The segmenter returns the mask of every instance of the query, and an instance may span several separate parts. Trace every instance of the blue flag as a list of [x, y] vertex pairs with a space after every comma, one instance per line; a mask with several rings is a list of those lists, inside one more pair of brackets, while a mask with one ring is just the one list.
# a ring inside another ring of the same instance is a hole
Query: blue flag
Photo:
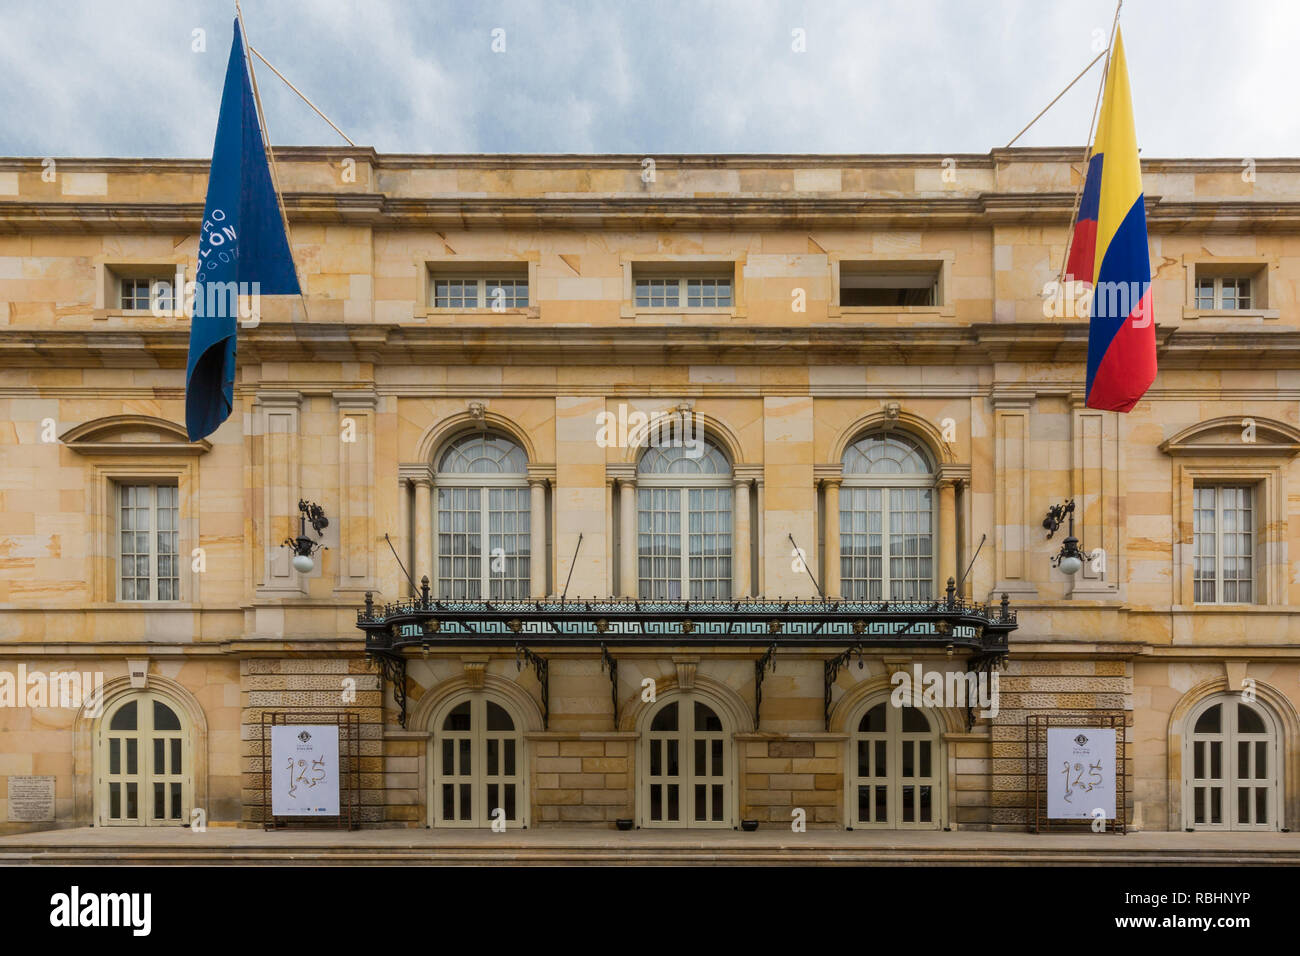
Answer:
[[195, 442], [216, 430], [229, 416], [233, 406], [239, 295], [252, 296], [300, 293], [300, 288], [273, 186], [246, 65], [239, 23], [237, 19], [221, 103], [200, 238], [186, 379], [186, 422], [189, 439]]

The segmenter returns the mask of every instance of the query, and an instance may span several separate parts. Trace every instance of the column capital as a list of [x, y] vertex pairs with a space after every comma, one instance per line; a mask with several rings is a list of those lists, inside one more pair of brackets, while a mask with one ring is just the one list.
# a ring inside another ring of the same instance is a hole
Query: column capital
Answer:
[[549, 482], [554, 483], [556, 476], [556, 468], [555, 464], [531, 463], [527, 467], [527, 480], [529, 484]]
[[606, 465], [606, 481], [620, 487], [634, 488], [636, 484], [636, 463], [620, 462]]
[[946, 463], [941, 465], [938, 470], [938, 483], [941, 487], [948, 484], [958, 488], [970, 484], [972, 471], [971, 464], [962, 464]]
[[840, 484], [843, 479], [843, 467], [841, 463], [823, 463], [814, 465], [814, 481], [819, 484]]
[[735, 479], [746, 481], [755, 481], [761, 484], [763, 479], [763, 466], [760, 464], [738, 464], [733, 467], [733, 475]]
[[257, 390], [254, 396], [253, 402], [254, 406], [261, 406], [277, 408], [291, 407], [296, 408], [301, 408], [303, 397], [302, 392], [296, 390], [276, 389]]
[[339, 410], [350, 409], [375, 409], [379, 402], [379, 397], [373, 388], [337, 390], [331, 394]]
[[408, 482], [414, 486], [424, 483], [431, 485], [433, 478], [432, 468], [426, 463], [401, 463], [398, 467], [400, 481]]

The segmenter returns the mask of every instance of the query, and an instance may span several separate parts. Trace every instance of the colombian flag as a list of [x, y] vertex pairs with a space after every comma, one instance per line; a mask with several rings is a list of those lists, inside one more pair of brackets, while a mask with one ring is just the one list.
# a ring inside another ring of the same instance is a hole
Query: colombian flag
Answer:
[[1154, 380], [1157, 370], [1154, 319], [1150, 283], [1151, 278], [1144, 202], [1125, 55], [1121, 34], [1116, 30], [1095, 141], [1087, 172], [1066, 270], [1068, 275], [1093, 284], [1087, 367], [1086, 407], [1124, 412], [1131, 410]]

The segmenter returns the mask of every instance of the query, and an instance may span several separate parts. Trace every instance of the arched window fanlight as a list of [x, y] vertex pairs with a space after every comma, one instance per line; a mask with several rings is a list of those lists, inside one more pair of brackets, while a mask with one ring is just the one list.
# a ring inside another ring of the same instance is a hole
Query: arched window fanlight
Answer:
[[663, 447], [651, 447], [642, 454], [638, 466], [638, 473], [642, 475], [730, 475], [731, 467], [724, 453], [710, 442], [701, 439], [698, 444], [689, 447], [674, 445]]
[[868, 435], [856, 441], [846, 449], [842, 461], [845, 474], [867, 474], [878, 475], [901, 474], [929, 474], [933, 472], [933, 465], [929, 455], [918, 442], [904, 435], [895, 433]]
[[487, 433], [474, 433], [462, 437], [452, 442], [443, 453], [437, 469], [440, 474], [524, 474], [527, 469], [527, 458], [522, 448], [515, 442], [506, 437]]

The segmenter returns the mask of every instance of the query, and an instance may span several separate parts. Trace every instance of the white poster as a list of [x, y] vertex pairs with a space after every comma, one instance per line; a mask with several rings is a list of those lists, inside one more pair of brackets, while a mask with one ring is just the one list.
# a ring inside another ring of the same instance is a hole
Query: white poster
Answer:
[[340, 814], [339, 764], [339, 735], [337, 725], [274, 725], [271, 729], [271, 760], [272, 814], [276, 816], [336, 816]]
[[1052, 727], [1047, 728], [1047, 818], [1052, 819], [1096, 819], [1094, 809], [1104, 810], [1104, 819], [1113, 820], [1116, 816], [1116, 734], [1115, 729]]

